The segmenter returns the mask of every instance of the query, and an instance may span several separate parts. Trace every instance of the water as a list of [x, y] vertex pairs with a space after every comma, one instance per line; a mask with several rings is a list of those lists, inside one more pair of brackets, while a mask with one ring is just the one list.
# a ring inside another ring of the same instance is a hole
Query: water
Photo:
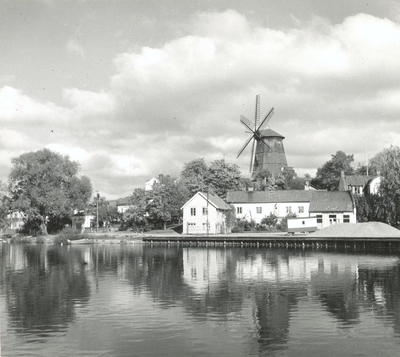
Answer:
[[319, 250], [254, 248], [195, 248], [136, 245], [129, 246], [103, 245], [72, 246], [30, 245], [12, 245], [2, 243], [0, 247], [0, 307], [2, 356], [271, 356], [397, 356], [400, 348], [400, 255], [388, 252], [368, 253]]

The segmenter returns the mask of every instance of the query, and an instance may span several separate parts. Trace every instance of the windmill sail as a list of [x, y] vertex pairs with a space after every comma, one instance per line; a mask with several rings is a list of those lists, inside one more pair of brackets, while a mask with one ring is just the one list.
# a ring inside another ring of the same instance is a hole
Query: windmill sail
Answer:
[[251, 121], [242, 115], [241, 114], [240, 121], [251, 134], [239, 151], [237, 157], [239, 157], [251, 141], [250, 169], [250, 172], [253, 172], [255, 164], [256, 158], [256, 151], [258, 151], [258, 143], [262, 143], [262, 146], [266, 147], [267, 149], [271, 149], [268, 143], [262, 139], [261, 134], [262, 130], [264, 129], [271, 119], [274, 112], [274, 108], [272, 108], [260, 123], [260, 96], [259, 93], [256, 97], [255, 111], [254, 118], [254, 122]]

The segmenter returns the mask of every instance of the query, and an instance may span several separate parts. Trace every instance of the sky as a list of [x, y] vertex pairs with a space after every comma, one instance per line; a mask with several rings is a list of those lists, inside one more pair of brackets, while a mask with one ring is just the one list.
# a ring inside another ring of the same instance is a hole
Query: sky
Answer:
[[237, 153], [249, 135], [239, 121], [241, 114], [253, 121], [256, 94], [261, 96], [261, 117], [275, 107], [269, 127], [284, 136], [284, 145], [288, 163], [299, 176], [312, 175], [339, 150], [355, 155], [354, 165], [361, 164], [391, 145], [400, 145], [400, 0], [335, 1], [327, 0], [196, 0], [130, 0], [0, 0], [0, 180], [6, 182], [12, 166], [11, 159], [24, 153], [48, 148], [80, 163], [79, 175], [89, 176], [95, 192], [108, 199], [127, 197], [136, 188], [144, 188], [145, 181], [160, 174], [178, 177], [185, 164], [200, 157], [208, 164], [217, 159], [238, 165], [244, 177], [249, 177], [250, 147], [237, 159]]

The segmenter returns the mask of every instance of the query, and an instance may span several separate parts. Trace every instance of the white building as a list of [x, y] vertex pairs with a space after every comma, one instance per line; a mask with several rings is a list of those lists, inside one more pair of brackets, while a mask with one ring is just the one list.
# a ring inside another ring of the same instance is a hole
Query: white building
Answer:
[[354, 200], [352, 194], [348, 191], [323, 191], [301, 190], [278, 190], [274, 191], [234, 191], [228, 192], [227, 198], [227, 202], [235, 207], [237, 218], [256, 221], [256, 223], [260, 223], [262, 219], [272, 213], [280, 219], [284, 218], [289, 214], [294, 214], [298, 217], [316, 217], [318, 229], [334, 224], [341, 223], [356, 223], [356, 209]]
[[232, 207], [230, 206], [215, 194], [210, 193], [198, 192], [189, 200], [185, 204], [181, 209], [183, 210], [183, 234], [225, 234], [230, 232], [231, 227], [228, 227], [227, 220], [227, 215], [232, 211]]
[[150, 179], [145, 182], [145, 191], [149, 191], [153, 189], [153, 185], [156, 183], [160, 183], [160, 182], [159, 178], [154, 177]]

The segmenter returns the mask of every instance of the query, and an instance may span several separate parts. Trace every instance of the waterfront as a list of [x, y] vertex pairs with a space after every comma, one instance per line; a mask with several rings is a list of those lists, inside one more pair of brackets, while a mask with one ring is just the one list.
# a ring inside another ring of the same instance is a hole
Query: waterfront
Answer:
[[0, 244], [1, 253], [0, 272], [0, 307], [2, 356], [243, 356], [395, 356], [400, 346], [400, 261], [398, 252], [321, 249], [249, 247], [186, 247], [175, 245], [97, 245], [75, 246]]

